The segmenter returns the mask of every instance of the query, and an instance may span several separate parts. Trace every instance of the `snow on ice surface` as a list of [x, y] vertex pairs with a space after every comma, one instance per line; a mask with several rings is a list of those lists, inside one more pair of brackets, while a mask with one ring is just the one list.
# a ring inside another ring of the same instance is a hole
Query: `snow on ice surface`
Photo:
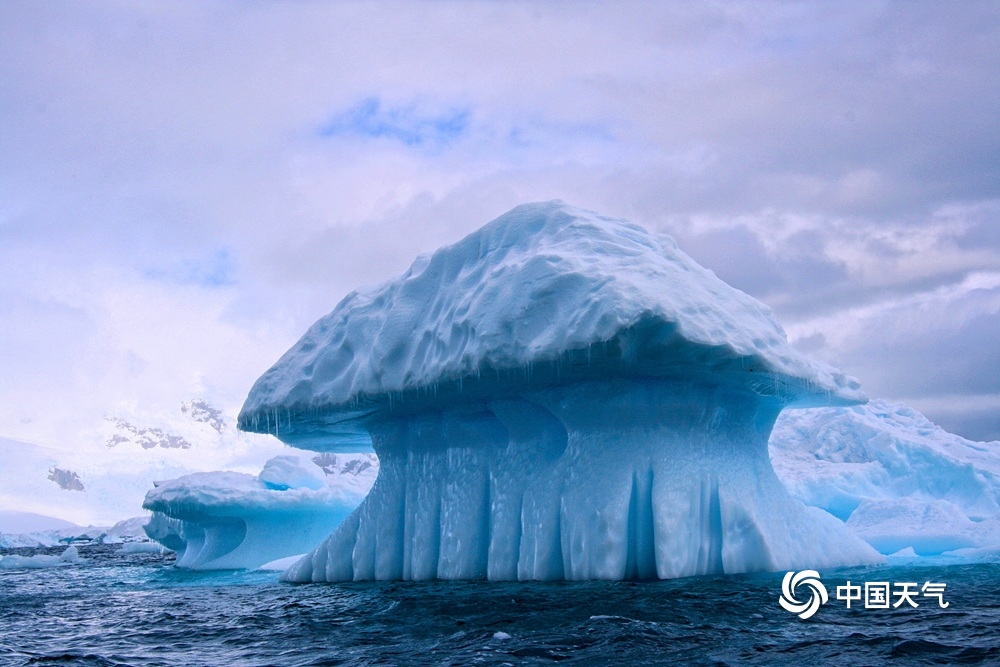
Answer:
[[[766, 396], [776, 395], [786, 403], [826, 405], [835, 402], [849, 404], [864, 400], [856, 381], [827, 366], [806, 359], [788, 344], [784, 333], [766, 305], [729, 286], [681, 252], [668, 237], [656, 237], [626, 221], [609, 219], [556, 202], [522, 205], [455, 244], [417, 259], [406, 274], [382, 285], [350, 294], [328, 316], [321, 318], [253, 387], [238, 420], [244, 430], [275, 433], [294, 446], [321, 449], [356, 446], [349, 423], [386, 407], [394, 399], [414, 403], [416, 393], [439, 392], [443, 402], [453, 382], [464, 395], [479, 391], [490, 396], [523, 387], [525, 372], [541, 383], [551, 380], [545, 372], [603, 377], [609, 373], [688, 377], [697, 372], [730, 373]], [[339, 430], [340, 439], [330, 440], [331, 429]]]
[[786, 412], [778, 419], [770, 440], [771, 459], [777, 473], [793, 497], [844, 519], [850, 529], [885, 555], [912, 548], [916, 555], [934, 555], [961, 549], [975, 549], [1000, 546], [1000, 442], [973, 442], [945, 431], [908, 406], [878, 400], [862, 406]]
[[359, 457], [372, 464], [368, 467], [354, 466], [351, 472], [329, 475], [308, 459], [295, 455], [283, 455], [267, 461], [260, 476], [229, 472], [195, 473], [157, 484], [147, 495], [144, 507], [154, 513], [145, 531], [151, 538], [177, 553], [176, 566], [197, 569], [222, 569], [253, 568], [290, 555], [303, 553], [329, 534], [362, 500], [373, 483], [378, 467], [374, 455], [362, 453]]
[[267, 461], [258, 477], [268, 489], [276, 490], [301, 489], [321, 490], [327, 485], [326, 476], [322, 468], [310, 461], [304, 461], [298, 456], [287, 455], [275, 457]]
[[725, 284], [665, 240], [631, 224], [552, 202], [520, 206], [459, 242], [417, 260], [406, 274], [380, 286], [351, 294], [309, 330], [253, 387], [238, 420], [242, 429], [275, 434], [290, 445], [339, 452], [370, 443], [382, 464], [372, 493], [330, 538], [285, 573], [288, 580], [413, 579], [611, 579], [662, 577], [874, 562], [881, 557], [830, 515], [790, 499], [767, 459], [767, 436], [782, 407], [855, 403], [864, 400], [856, 381], [793, 350], [767, 306]]

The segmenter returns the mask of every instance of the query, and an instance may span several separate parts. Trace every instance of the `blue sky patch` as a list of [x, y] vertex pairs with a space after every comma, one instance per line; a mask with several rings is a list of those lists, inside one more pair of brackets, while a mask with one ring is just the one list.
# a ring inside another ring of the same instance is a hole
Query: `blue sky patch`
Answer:
[[380, 99], [371, 96], [352, 108], [333, 116], [319, 131], [322, 137], [350, 136], [391, 139], [413, 147], [443, 146], [452, 143], [468, 132], [471, 114], [468, 109], [449, 109], [438, 112], [429, 112], [419, 108], [415, 105], [392, 107], [384, 105]]
[[199, 259], [186, 259], [170, 267], [164, 268], [153, 268], [145, 271], [146, 277], [156, 280], [212, 288], [235, 284], [235, 263], [228, 250], [224, 248], [216, 250], [212, 255]]

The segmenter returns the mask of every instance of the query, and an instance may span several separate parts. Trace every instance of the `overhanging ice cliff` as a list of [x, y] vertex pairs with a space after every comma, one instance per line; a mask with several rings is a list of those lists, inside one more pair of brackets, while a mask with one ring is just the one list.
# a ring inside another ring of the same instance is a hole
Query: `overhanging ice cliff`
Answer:
[[291, 581], [336, 581], [358, 579], [607, 579], [668, 577], [874, 562], [881, 557], [830, 515], [789, 498], [768, 459], [767, 439], [778, 413], [784, 408], [863, 403], [857, 382], [794, 351], [767, 306], [725, 284], [665, 240], [631, 224], [552, 202], [518, 207], [455, 244], [416, 260], [406, 275], [380, 286], [350, 294], [255, 383], [240, 415], [241, 429], [272, 434], [297, 447], [328, 451], [355, 451], [370, 444], [382, 461], [378, 479], [366, 500], [328, 539], [284, 574]]

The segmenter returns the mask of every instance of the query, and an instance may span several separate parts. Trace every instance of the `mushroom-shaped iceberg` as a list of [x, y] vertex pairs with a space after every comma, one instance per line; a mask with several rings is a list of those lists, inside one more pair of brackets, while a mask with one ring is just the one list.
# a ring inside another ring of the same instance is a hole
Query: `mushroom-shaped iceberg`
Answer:
[[371, 445], [382, 463], [376, 483], [362, 505], [325, 541], [283, 575], [292, 582], [381, 579], [590, 579], [659, 578], [873, 562], [882, 558], [832, 516], [791, 499], [772, 470], [766, 442], [782, 408], [864, 402], [855, 381], [794, 351], [767, 306], [726, 284], [678, 250], [673, 242], [628, 223], [553, 202], [519, 206], [457, 243], [417, 259], [405, 275], [375, 288], [352, 293], [316, 324], [253, 386], [239, 418], [242, 429], [270, 433], [297, 447], [328, 451], [357, 451], [360, 444]]

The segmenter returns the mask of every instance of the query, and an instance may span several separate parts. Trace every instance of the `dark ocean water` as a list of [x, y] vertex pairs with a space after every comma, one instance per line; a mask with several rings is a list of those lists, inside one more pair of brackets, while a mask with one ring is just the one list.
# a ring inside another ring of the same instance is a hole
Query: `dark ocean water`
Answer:
[[[821, 571], [831, 600], [805, 621], [779, 607], [782, 574], [692, 578], [661, 582], [513, 583], [459, 582], [292, 585], [278, 583], [276, 572], [193, 573], [174, 569], [170, 556], [119, 553], [114, 546], [81, 547], [84, 564], [41, 570], [0, 570], [0, 665], [214, 665], [530, 665], [559, 663], [569, 665], [755, 665], [1000, 664], [1000, 565], [913, 566]], [[949, 608], [941, 609], [936, 601], [918, 597], [919, 608], [870, 609], [836, 600], [833, 592], [846, 581], [943, 582]]]

